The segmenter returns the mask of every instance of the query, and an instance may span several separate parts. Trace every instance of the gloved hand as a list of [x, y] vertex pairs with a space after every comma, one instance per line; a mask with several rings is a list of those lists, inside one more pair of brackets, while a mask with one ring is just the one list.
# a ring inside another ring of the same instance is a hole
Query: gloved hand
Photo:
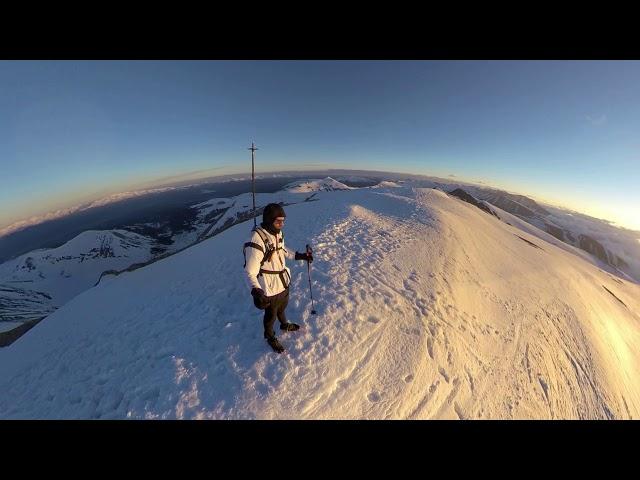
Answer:
[[304, 260], [310, 262], [314, 261], [313, 260], [313, 256], [311, 252], [307, 252], [303, 253], [295, 252], [295, 260]]
[[259, 309], [263, 310], [270, 305], [268, 298], [264, 293], [262, 289], [256, 288], [255, 287], [251, 290], [251, 294], [253, 298], [254, 305]]

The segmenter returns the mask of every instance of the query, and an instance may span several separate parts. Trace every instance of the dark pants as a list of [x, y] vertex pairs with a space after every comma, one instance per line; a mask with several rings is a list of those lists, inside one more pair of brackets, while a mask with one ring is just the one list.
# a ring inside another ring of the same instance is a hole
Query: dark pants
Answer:
[[265, 309], [263, 324], [264, 322], [264, 337], [269, 338], [275, 336], [273, 326], [277, 317], [281, 325], [287, 323], [285, 311], [288, 304], [289, 294], [289, 289], [287, 288], [282, 292], [273, 296], [267, 297], [271, 304]]

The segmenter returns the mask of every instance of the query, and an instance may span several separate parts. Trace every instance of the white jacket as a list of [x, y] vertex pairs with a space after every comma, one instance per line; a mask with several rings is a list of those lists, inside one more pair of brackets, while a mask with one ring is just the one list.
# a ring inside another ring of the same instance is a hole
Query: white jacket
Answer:
[[[265, 261], [261, 268], [260, 263], [263, 259], [267, 248], [258, 232], [252, 230], [252, 235], [249, 244], [253, 244], [253, 246], [246, 246], [244, 250], [246, 262], [245, 269], [246, 279], [250, 289], [255, 288], [261, 288], [266, 296], [272, 296], [285, 291], [285, 284], [288, 286], [291, 280], [291, 276], [289, 268], [285, 264], [285, 258], [294, 259], [296, 253], [287, 251], [284, 247], [284, 241], [282, 231], [275, 236], [259, 226], [258, 227], [262, 233], [272, 244], [277, 249], [272, 255], [270, 261]], [[281, 272], [279, 274], [267, 273], [260, 274], [261, 269], [266, 271]]]

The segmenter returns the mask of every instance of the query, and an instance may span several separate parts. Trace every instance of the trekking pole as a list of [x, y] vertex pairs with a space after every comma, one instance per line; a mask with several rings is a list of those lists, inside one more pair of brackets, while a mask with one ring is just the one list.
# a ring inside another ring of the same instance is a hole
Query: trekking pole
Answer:
[[[309, 286], [310, 290], [310, 294], [312, 303], [312, 307], [311, 314], [315, 315], [316, 311], [314, 307], [312, 292], [311, 286], [310, 267], [310, 263], [307, 259], [308, 270]], [[312, 252], [310, 247], [307, 243], [306, 248], [307, 255], [308, 254]]]

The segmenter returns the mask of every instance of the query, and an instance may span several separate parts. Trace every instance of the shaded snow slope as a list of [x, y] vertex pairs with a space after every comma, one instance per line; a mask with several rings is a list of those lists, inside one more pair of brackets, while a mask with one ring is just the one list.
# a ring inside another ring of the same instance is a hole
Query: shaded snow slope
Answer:
[[125, 268], [134, 263], [145, 261], [151, 257], [151, 249], [154, 243], [152, 239], [125, 230], [91, 231], [84, 232], [57, 248], [35, 250], [0, 265], [0, 331], [8, 331], [23, 324], [46, 316], [78, 294], [94, 285], [104, 270]]

